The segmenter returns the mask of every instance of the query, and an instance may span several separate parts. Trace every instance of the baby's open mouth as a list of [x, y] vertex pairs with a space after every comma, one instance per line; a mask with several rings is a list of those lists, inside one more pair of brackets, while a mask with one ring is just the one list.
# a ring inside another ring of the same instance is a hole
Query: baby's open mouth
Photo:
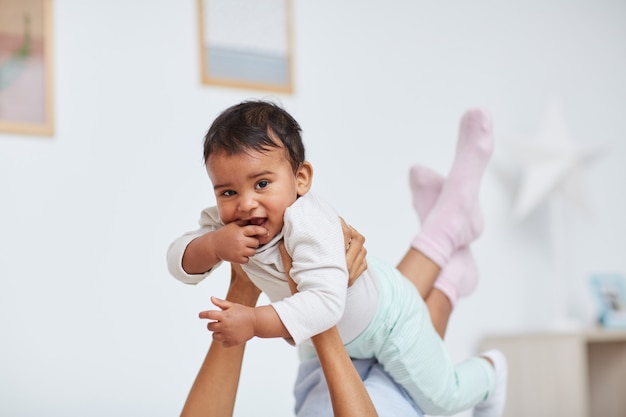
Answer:
[[246, 221], [246, 225], [250, 225], [263, 226], [266, 224], [267, 220], [267, 218], [263, 218], [257, 217], [258, 218], [253, 218], [249, 219]]

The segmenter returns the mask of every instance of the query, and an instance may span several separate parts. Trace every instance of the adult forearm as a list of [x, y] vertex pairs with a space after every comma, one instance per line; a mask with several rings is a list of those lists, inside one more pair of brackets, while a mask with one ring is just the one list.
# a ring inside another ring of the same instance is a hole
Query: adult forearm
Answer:
[[191, 389], [189, 393], [180, 417], [232, 417], [240, 375], [245, 344], [230, 348], [223, 347], [220, 343], [213, 342], [209, 350]]
[[[190, 391], [180, 417], [232, 417], [240, 376], [245, 344], [227, 348], [217, 342], [213, 342], [208, 352]], [[231, 283], [226, 298], [227, 300], [251, 307], [255, 305], [261, 292], [250, 281], [239, 265], [232, 264], [231, 269]]]
[[333, 410], [335, 417], [377, 417], [377, 412], [361, 379], [344, 347], [336, 326], [332, 328], [312, 338], [313, 344], [317, 352], [329, 389]]

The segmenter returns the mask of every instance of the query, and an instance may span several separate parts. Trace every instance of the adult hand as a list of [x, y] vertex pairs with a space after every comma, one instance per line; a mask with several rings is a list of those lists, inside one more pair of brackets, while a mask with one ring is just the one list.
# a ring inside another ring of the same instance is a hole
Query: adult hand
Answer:
[[[344, 237], [344, 241], [346, 245], [346, 261], [349, 274], [348, 287], [350, 287], [367, 268], [366, 256], [367, 252], [364, 246], [365, 238], [357, 230], [350, 226], [340, 217], [341, 224]], [[289, 274], [292, 264], [292, 259], [285, 249], [284, 242], [280, 241], [279, 248], [284, 267], [288, 277], [288, 283], [292, 294], [297, 292], [297, 286]]]
[[365, 241], [365, 237], [359, 233], [356, 229], [346, 223], [343, 218], [340, 217], [346, 248], [346, 259], [349, 275], [348, 287], [350, 287], [367, 268], [366, 256], [367, 252], [364, 246]]

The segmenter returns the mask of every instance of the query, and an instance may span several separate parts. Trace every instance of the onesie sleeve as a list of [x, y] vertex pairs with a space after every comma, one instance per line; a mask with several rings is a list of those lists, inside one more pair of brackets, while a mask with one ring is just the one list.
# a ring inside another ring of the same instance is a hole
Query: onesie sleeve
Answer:
[[286, 211], [284, 224], [285, 248], [292, 258], [293, 263], [290, 275], [297, 285], [298, 293], [272, 304], [296, 344], [324, 331], [337, 324], [343, 315], [346, 301], [348, 276], [345, 258], [345, 248], [342, 229], [338, 215], [328, 206], [314, 200], [315, 204], [295, 204]]
[[169, 272], [177, 279], [182, 282], [188, 284], [197, 284], [205, 278], [222, 263], [221, 262], [216, 265], [210, 270], [203, 274], [189, 274], [185, 272], [182, 266], [182, 259], [187, 246], [195, 238], [223, 227], [223, 223], [221, 221], [216, 207], [211, 207], [202, 211], [199, 223], [200, 227], [196, 230], [185, 233], [171, 243], [167, 251], [167, 263]]

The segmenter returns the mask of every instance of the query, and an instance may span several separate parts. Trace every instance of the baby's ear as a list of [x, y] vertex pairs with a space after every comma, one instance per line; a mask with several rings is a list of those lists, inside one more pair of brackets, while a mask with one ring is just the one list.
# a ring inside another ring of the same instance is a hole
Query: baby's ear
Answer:
[[307, 193], [310, 189], [312, 184], [313, 170], [311, 163], [305, 160], [300, 166], [296, 172], [297, 190], [298, 197]]

